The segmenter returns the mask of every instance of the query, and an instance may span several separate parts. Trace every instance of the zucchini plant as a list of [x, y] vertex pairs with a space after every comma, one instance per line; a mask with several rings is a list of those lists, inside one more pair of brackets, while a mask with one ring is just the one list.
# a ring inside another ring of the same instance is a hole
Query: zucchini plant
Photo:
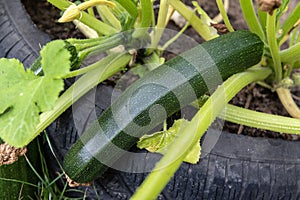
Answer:
[[[194, 10], [191, 10], [179, 0], [161, 0], [157, 19], [154, 15], [153, 0], [115, 0], [111, 1], [101, 0], [89, 0], [77, 4], [63, 0], [47, 0], [52, 4], [64, 12], [58, 23], [73, 22], [88, 36], [93, 38], [79, 40], [70, 38], [64, 41], [58, 40], [49, 43], [40, 51], [40, 56], [30, 69], [25, 69], [20, 62], [14, 59], [0, 59], [0, 94], [5, 98], [0, 103], [0, 137], [6, 142], [15, 147], [22, 147], [28, 144], [68, 108], [91, 89], [115, 74], [127, 69], [141, 66], [155, 60], [159, 62], [152, 71], [136, 82], [87, 130], [67, 154], [64, 165], [67, 175], [76, 181], [84, 183], [93, 180], [98, 177], [122, 155], [122, 150], [128, 150], [142, 136], [175, 112], [205, 94], [210, 93], [210, 96], [189, 124], [179, 130], [178, 135], [170, 145], [162, 158], [132, 198], [137, 199], [155, 198], [178, 168], [191, 148], [196, 144], [215, 118], [220, 117], [236, 123], [261, 128], [262, 121], [268, 130], [294, 134], [299, 134], [300, 130], [299, 122], [300, 112], [291, 95], [290, 88], [299, 83], [299, 75], [292, 70], [299, 68], [300, 40], [299, 28], [300, 16], [300, 2], [282, 23], [281, 18], [290, 2], [286, 0], [270, 5], [264, 0], [259, 1], [258, 11], [251, 0], [243, 0], [239, 2], [250, 31], [235, 31], [231, 25], [222, 0], [217, 0], [217, 4], [225, 24], [226, 31], [232, 32], [221, 36], [217, 33], [215, 21], [209, 18], [202, 8], [194, 2]], [[227, 104], [245, 85], [257, 82], [277, 93], [283, 105], [293, 118], [271, 115], [243, 109]], [[192, 26], [206, 42], [173, 59], [163, 63], [163, 50], [171, 43], [175, 41], [188, 25]], [[160, 47], [160, 43], [165, 28], [175, 10], [186, 19], [187, 24], [180, 33]], [[79, 68], [85, 59], [96, 54], [101, 54], [102, 58], [85, 67]], [[68, 89], [64, 90], [64, 79], [79, 77]], [[157, 104], [165, 108], [165, 113], [151, 108]], [[285, 49], [280, 48], [284, 44], [289, 46]], [[226, 107], [227, 113], [221, 111]], [[147, 49], [138, 51], [142, 47]]]

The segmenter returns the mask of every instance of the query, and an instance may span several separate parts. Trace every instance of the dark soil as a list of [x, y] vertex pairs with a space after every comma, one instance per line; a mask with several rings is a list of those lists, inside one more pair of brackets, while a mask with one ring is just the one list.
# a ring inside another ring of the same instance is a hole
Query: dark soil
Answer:
[[[22, 0], [37, 27], [47, 33], [53, 39], [64, 39], [72, 37], [79, 38], [85, 38], [76, 28], [72, 23], [59, 24], [55, 21], [60, 17], [60, 12], [45, 0]], [[272, 114], [288, 116], [288, 114], [279, 101], [277, 95], [273, 92], [258, 85], [250, 85], [242, 90], [238, 95], [232, 99], [231, 103], [241, 107], [246, 107], [250, 109]], [[261, 137], [282, 138], [291, 140], [300, 139], [297, 136], [278, 133], [264, 130], [260, 130], [227, 122], [226, 121], [223, 129], [227, 130], [233, 133], [239, 133], [256, 137], [260, 136]], [[246, 24], [241, 16], [242, 14], [239, 5], [238, 0], [230, 1], [229, 17], [233, 26], [236, 30], [247, 29], [247, 25]], [[217, 7], [215, 1], [199, 1], [200, 4], [207, 13], [212, 17], [218, 13], [216, 9]], [[203, 41], [192, 28], [186, 30], [186, 34], [193, 37], [196, 41], [201, 42]], [[174, 29], [180, 29], [173, 23], [171, 23], [169, 28]], [[295, 96], [300, 96], [300, 92], [294, 91]]]
[[84, 35], [80, 33], [80, 31], [76, 29], [74, 24], [72, 23], [66, 23], [62, 24], [57, 22], [57, 21], [60, 17], [60, 11], [45, 0], [21, 0], [32, 19], [32, 21], [36, 24], [39, 29], [43, 31], [49, 35], [51, 39], [66, 39], [71, 37], [74, 38], [84, 38]]

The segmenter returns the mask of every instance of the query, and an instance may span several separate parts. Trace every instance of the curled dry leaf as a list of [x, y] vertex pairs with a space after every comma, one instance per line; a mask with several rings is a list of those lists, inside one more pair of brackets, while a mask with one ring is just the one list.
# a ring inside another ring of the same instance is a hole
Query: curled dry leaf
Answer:
[[65, 176], [67, 180], [68, 185], [71, 187], [86, 186], [90, 186], [93, 184], [91, 182], [87, 183], [78, 183], [74, 181], [66, 174], [65, 175]]
[[258, 5], [261, 10], [261, 11], [266, 12], [267, 12], [271, 15], [272, 15], [274, 10], [280, 7], [282, 3], [281, 0], [258, 0]]
[[0, 166], [2, 165], [6, 165], [11, 164], [17, 161], [19, 157], [25, 155], [26, 151], [27, 153], [27, 149], [26, 147], [20, 148], [16, 148], [7, 144], [8, 143], [4, 143], [0, 145]]
[[211, 26], [216, 29], [219, 33], [228, 33], [229, 31], [227, 28], [225, 24], [215, 24], [211, 23]]

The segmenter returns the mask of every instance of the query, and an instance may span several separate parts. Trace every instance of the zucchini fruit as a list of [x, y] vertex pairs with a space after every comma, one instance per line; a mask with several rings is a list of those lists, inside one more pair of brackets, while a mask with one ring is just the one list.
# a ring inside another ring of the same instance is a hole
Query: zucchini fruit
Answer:
[[[2, 145], [1, 156], [1, 162], [5, 161], [0, 167], [0, 199], [8, 199], [6, 200], [13, 199], [11, 200], [20, 199], [36, 199], [38, 194], [38, 184], [39, 180], [37, 175], [33, 171], [30, 167], [26, 160], [24, 156], [19, 156], [17, 161], [12, 162], [12, 158], [8, 159], [2, 159], [5, 157], [2, 151], [4, 149], [13, 149], [9, 147], [7, 148], [3, 145]], [[33, 140], [27, 147], [27, 152], [26, 154], [33, 167], [38, 168], [39, 161], [39, 157], [37, 144], [37, 140]], [[3, 143], [0, 138], [0, 144], [3, 144]]]
[[256, 34], [246, 31], [238, 31], [229, 33], [204, 43], [168, 61], [131, 85], [91, 126], [72, 147], [68, 152], [64, 160], [64, 168], [67, 174], [72, 180], [80, 183], [89, 182], [102, 175], [108, 167], [112, 165], [116, 160], [122, 156], [122, 149], [127, 150], [135, 144], [141, 135], [150, 131], [158, 125], [166, 118], [206, 93], [211, 92], [224, 80], [236, 73], [241, 72], [258, 63], [261, 59], [263, 52], [263, 43]]

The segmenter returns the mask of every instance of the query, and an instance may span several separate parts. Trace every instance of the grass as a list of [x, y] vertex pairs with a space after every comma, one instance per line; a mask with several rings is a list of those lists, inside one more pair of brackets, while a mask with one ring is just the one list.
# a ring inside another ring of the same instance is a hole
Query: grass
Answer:
[[[30, 183], [18, 180], [12, 179], [7, 179], [1, 178], [1, 180], [20, 183], [24, 185], [28, 185], [32, 186], [36, 188], [36, 194], [35, 198], [29, 196], [28, 198], [33, 200], [36, 199], [46, 200], [50, 199], [61, 200], [83, 200], [87, 198], [87, 190], [80, 190], [76, 188], [72, 188], [68, 187], [68, 183], [64, 177], [64, 171], [61, 164], [54, 151], [52, 147], [51, 142], [47, 134], [44, 131], [43, 137], [43, 141], [38, 144], [38, 148], [40, 159], [40, 163], [41, 173], [37, 172], [40, 170], [37, 170], [25, 155], [26, 160], [31, 169], [37, 177], [39, 181], [37, 185]], [[54, 157], [60, 169], [60, 170], [55, 177], [52, 177], [53, 173], [50, 172], [47, 166], [46, 157], [40, 143], [43, 143], [43, 145], [47, 145], [50, 149], [51, 153]], [[76, 194], [77, 197], [71, 197], [73, 198], [67, 196], [68, 193]], [[95, 186], [94, 189], [97, 199], [100, 199], [99, 195], [98, 195]], [[60, 188], [59, 185], [63, 185], [63, 188]], [[22, 194], [22, 187], [19, 193]]]

